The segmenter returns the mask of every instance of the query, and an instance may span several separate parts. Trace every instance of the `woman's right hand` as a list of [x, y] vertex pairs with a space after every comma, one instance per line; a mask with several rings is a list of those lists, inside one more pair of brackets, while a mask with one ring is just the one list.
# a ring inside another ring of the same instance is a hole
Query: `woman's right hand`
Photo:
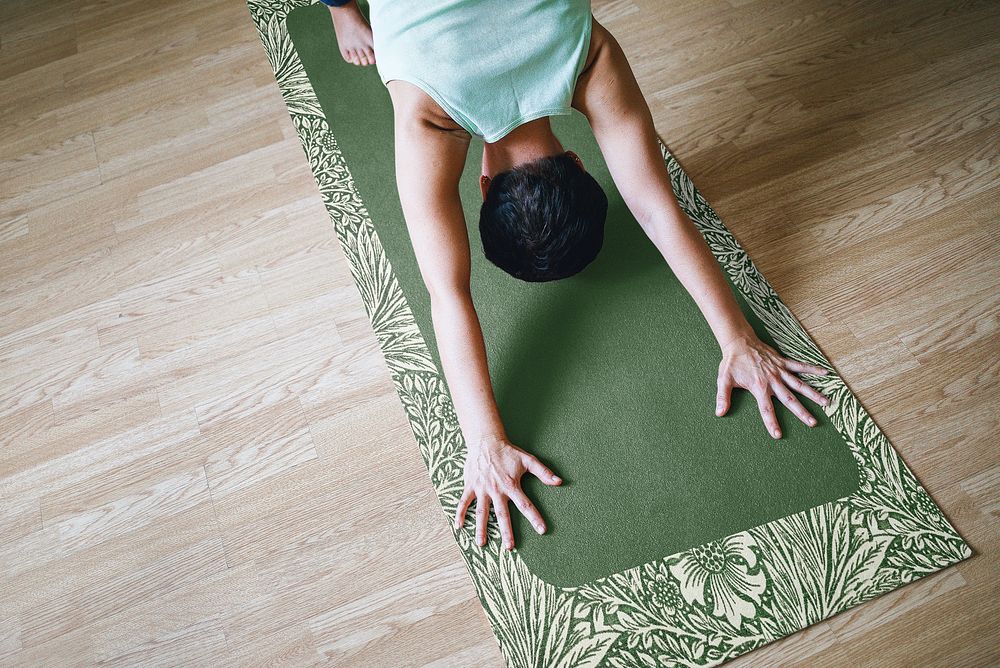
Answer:
[[482, 547], [486, 542], [486, 532], [491, 504], [496, 515], [504, 547], [509, 550], [513, 549], [514, 541], [507, 501], [511, 500], [532, 524], [538, 534], [543, 534], [547, 528], [539, 512], [521, 489], [520, 481], [525, 472], [530, 472], [547, 485], [559, 486], [563, 481], [531, 454], [509, 442], [506, 438], [487, 437], [470, 444], [464, 470], [465, 489], [456, 509], [455, 526], [457, 530], [463, 526], [466, 513], [473, 500], [476, 500], [476, 541]]

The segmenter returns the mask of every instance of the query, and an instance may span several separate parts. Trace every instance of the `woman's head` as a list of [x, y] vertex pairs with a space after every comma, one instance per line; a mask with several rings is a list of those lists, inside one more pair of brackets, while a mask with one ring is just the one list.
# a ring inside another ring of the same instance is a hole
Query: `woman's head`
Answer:
[[572, 150], [517, 165], [511, 169], [482, 180], [484, 199], [480, 212], [479, 228], [484, 251], [488, 260], [514, 277], [533, 282], [556, 280], [570, 276], [580, 271], [594, 259], [602, 247], [608, 200], [599, 183], [585, 171], [579, 158]]

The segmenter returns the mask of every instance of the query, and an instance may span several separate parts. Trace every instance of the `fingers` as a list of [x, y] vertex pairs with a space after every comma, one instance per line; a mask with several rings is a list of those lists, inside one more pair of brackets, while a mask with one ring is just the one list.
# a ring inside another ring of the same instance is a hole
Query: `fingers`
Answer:
[[514, 541], [510, 515], [508, 508], [507, 498], [502, 495], [498, 495], [492, 498], [494, 508], [504, 547], [508, 550], [512, 550], [514, 546]]
[[771, 380], [771, 388], [778, 399], [806, 424], [814, 427], [817, 423], [816, 419], [811, 415], [788, 388], [778, 379]]
[[463, 525], [467, 511], [475, 495], [471, 488], [464, 490], [456, 509], [455, 524], [455, 529], [460, 529]]
[[523, 463], [527, 470], [537, 477], [547, 485], [558, 485], [562, 483], [562, 479], [553, 472], [534, 456], [525, 453], [523, 459]]
[[476, 500], [476, 518], [475, 539], [479, 547], [485, 546], [488, 539], [488, 525], [491, 506], [494, 512], [504, 548], [513, 551], [515, 544], [509, 501], [513, 500], [515, 504], [540, 535], [546, 531], [546, 525], [540, 513], [520, 488], [520, 480], [525, 472], [530, 471], [544, 483], [550, 485], [559, 485], [563, 481], [531, 454], [507, 443], [497, 460], [500, 465], [487, 459], [485, 467], [478, 457], [467, 459], [465, 472], [466, 486], [456, 506], [454, 520], [456, 532], [461, 529], [472, 501]]
[[768, 386], [755, 386], [751, 391], [757, 400], [759, 409], [764, 422], [768, 430], [775, 439], [781, 438], [781, 434], [772, 403], [770, 399], [770, 394]]
[[490, 497], [485, 494], [477, 496], [476, 503], [476, 538], [478, 546], [484, 546], [486, 543], [486, 536], [488, 523], [490, 503]]
[[828, 369], [788, 358], [781, 357], [781, 359], [785, 368], [798, 373], [807, 373], [819, 375], [825, 375], [828, 373]]
[[522, 490], [515, 487], [510, 490], [510, 498], [523, 515], [530, 521], [538, 534], [544, 534], [546, 527], [543, 518], [538, 510]]
[[[463, 493], [456, 510], [455, 528], [460, 529], [464, 522], [464, 517], [473, 499], [476, 499], [476, 542], [481, 547], [486, 544], [489, 513], [491, 505], [496, 516], [504, 548], [511, 551], [515, 546], [511, 518], [508, 506], [508, 497], [500, 493], [492, 495], [485, 493], [478, 495], [470, 489]], [[539, 511], [519, 487], [511, 487], [509, 497], [531, 523], [540, 535], [547, 529]]]
[[476, 499], [476, 542], [481, 547], [486, 544], [489, 515], [489, 510], [492, 502], [505, 549], [512, 550], [514, 543], [511, 522], [506, 499], [501, 494], [493, 497], [486, 493], [478, 494], [468, 488], [463, 494], [456, 509], [455, 528], [459, 530], [464, 522], [464, 517], [473, 499]]
[[730, 404], [730, 400], [731, 390], [733, 386], [732, 382], [732, 378], [729, 373], [720, 373], [717, 383], [717, 395], [716, 416], [722, 416], [728, 411]]
[[816, 403], [822, 406], [828, 406], [831, 400], [804, 381], [788, 371], [783, 370], [780, 372], [782, 378], [789, 387], [806, 396]]

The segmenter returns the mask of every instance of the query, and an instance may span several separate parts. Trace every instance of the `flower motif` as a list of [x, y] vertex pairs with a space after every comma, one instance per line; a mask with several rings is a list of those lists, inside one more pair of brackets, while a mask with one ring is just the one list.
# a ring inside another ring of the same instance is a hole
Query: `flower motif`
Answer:
[[695, 602], [705, 605], [707, 592], [714, 601], [712, 614], [716, 616], [724, 615], [733, 626], [740, 628], [744, 617], [751, 618], [756, 615], [756, 607], [766, 586], [766, 580], [763, 572], [749, 573], [756, 564], [756, 557], [751, 549], [754, 542], [749, 533], [743, 532], [729, 537], [721, 541], [714, 541], [691, 549], [676, 563], [669, 567], [671, 573], [679, 582], [684, 599], [691, 604]]
[[684, 606], [684, 601], [680, 589], [676, 583], [665, 575], [661, 573], [657, 573], [655, 577], [648, 582], [650, 598], [654, 604], [670, 616], [674, 615], [678, 610]]
[[940, 512], [933, 500], [923, 487], [919, 487], [914, 497], [916, 502], [914, 508], [925, 517], [934, 518], [940, 515]]
[[321, 132], [318, 133], [317, 143], [328, 151], [334, 150], [338, 148], [336, 140], [333, 134], [329, 132]]
[[451, 403], [446, 398], [439, 394], [436, 398], [432, 412], [435, 417], [442, 420], [447, 427], [453, 427], [458, 424], [457, 416]]

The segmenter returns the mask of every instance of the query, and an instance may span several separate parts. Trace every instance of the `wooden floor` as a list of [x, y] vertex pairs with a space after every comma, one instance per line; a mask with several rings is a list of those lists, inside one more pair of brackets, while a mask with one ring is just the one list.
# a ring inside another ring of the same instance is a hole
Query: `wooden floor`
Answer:
[[[499, 651], [428, 479], [348, 269], [244, 3], [218, 0], [6, 0], [0, 14], [0, 665], [36, 666], [112, 664], [227, 665], [502, 665]], [[733, 662], [740, 666], [983, 666], [999, 662], [1000, 398], [1000, 3], [983, 1], [595, 0], [594, 14], [620, 39], [650, 103], [660, 135], [976, 552], [972, 559]]]

